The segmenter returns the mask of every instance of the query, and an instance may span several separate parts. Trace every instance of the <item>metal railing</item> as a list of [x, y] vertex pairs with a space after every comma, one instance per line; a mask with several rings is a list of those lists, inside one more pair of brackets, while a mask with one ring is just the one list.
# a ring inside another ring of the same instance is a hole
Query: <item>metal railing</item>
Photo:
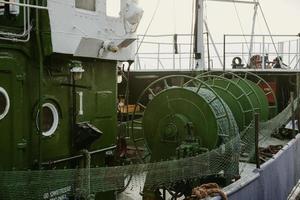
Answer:
[[[250, 45], [250, 39], [251, 35], [246, 35], [228, 34], [224, 35], [224, 41], [212, 44], [207, 38], [207, 34], [204, 34], [205, 40], [204, 48], [205, 46], [205, 70], [210, 69], [214, 70], [224, 69], [222, 70], [232, 69], [232, 60], [236, 57], [240, 57], [245, 68], [249, 62], [251, 57], [257, 55], [261, 56], [261, 69], [265, 69], [272, 68], [272, 63], [279, 55], [282, 59], [282, 62], [287, 65], [287, 70], [300, 70], [300, 39], [299, 35], [274, 35], [271, 37], [276, 38], [276, 44], [272, 43], [269, 35], [255, 35], [251, 53], [249, 53]], [[137, 41], [137, 45], [140, 46], [139, 51], [136, 55], [134, 70], [174, 70], [178, 71], [183, 70], [197, 70], [194, 60], [193, 48], [194, 40], [193, 35], [185, 34], [179, 34], [175, 35], [139, 35]], [[219, 55], [223, 55], [220, 59]]]
[[[226, 34], [228, 35], [224, 35], [223, 46], [223, 69], [225, 69], [232, 64], [232, 58], [239, 57], [243, 60], [244, 65], [250, 65], [250, 58], [257, 55], [261, 57], [261, 69], [265, 69], [272, 68], [273, 61], [280, 56], [287, 69], [294, 70], [300, 70], [300, 35], [272, 35], [272, 37], [277, 39], [275, 43], [271, 42], [270, 35], [253, 35], [255, 41], [257, 41], [252, 43], [252, 48], [250, 47], [251, 43], [247, 42], [247, 38], [253, 37], [250, 35]], [[232, 42], [228, 44], [228, 39], [237, 38], [246, 42]], [[236, 47], [231, 47], [233, 43]], [[252, 52], [249, 52], [249, 49], [252, 49]], [[227, 58], [231, 58], [231, 59], [227, 60]]]
[[[192, 70], [194, 65], [193, 44], [194, 39], [193, 35], [185, 34], [177, 34], [175, 35], [139, 35], [137, 41], [137, 46], [140, 46], [139, 51], [136, 55], [135, 64], [135, 70]], [[142, 44], [140, 43], [142, 40]]]
[[[31, 24], [30, 19], [30, 8], [23, 5], [27, 5], [29, 4], [29, 0], [25, 0], [25, 4], [21, 4], [19, 5], [18, 3], [7, 1], [0, 1], [4, 8], [7, 4], [7, 6], [14, 6], [16, 7], [23, 6], [23, 31], [22, 33], [18, 33], [3, 31], [0, 30], [0, 40], [5, 40], [19, 42], [28, 42], [30, 39]], [[4, 15], [4, 11], [0, 14]], [[17, 15], [20, 13], [14, 13]]]

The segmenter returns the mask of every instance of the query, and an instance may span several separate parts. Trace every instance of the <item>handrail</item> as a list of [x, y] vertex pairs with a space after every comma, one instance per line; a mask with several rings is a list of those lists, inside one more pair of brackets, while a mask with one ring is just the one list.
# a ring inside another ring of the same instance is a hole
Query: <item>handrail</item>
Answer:
[[[174, 34], [166, 34], [162, 35], [149, 35], [144, 36], [143, 44], [137, 56], [136, 54], [135, 70], [195, 70], [193, 63], [190, 67], [188, 60], [189, 61], [191, 53], [187, 48], [193, 43], [188, 43], [188, 37], [192, 34], [176, 34], [178, 38], [176, 44], [178, 48], [177, 52], [174, 51], [174, 44], [173, 40]], [[279, 55], [283, 57], [283, 62], [290, 66], [290, 69], [300, 69], [300, 40], [299, 35], [291, 35], [284, 34], [280, 35], [272, 35], [275, 37], [281, 37], [285, 40], [277, 43], [279, 50]], [[226, 70], [230, 68], [231, 70], [231, 60], [237, 56], [241, 57], [245, 64], [247, 61], [247, 50], [245, 47], [248, 42], [244, 40], [240, 42], [229, 37], [233, 37], [244, 36], [241, 34], [226, 34], [227, 38], [225, 44], [227, 48], [224, 55], [227, 59], [226, 66]], [[273, 48], [272, 43], [268, 40], [269, 35], [259, 34], [253, 36], [255, 37], [265, 37], [264, 41], [259, 38], [253, 43], [254, 45], [253, 53], [264, 57], [263, 55], [269, 55], [270, 60], [261, 64], [264, 66], [273, 60], [277, 55]], [[221, 68], [216, 56], [216, 52], [212, 52], [208, 61], [208, 56], [203, 56], [208, 67], [208, 63], [217, 65], [210, 68], [213, 70]], [[215, 44], [219, 50], [223, 47], [224, 43], [219, 42]], [[137, 36], [137, 43], [141, 42]], [[296, 48], [296, 44], [298, 44], [298, 49]], [[244, 35], [249, 37], [252, 35]], [[297, 37], [296, 39], [291, 37]], [[205, 45], [207, 51], [207, 46]]]
[[26, 4], [14, 2], [10, 2], [2, 0], [0, 0], [0, 3], [6, 4], [15, 5], [23, 7], [33, 8], [38, 9], [49, 10], [49, 8], [47, 7], [34, 5], [30, 4]]

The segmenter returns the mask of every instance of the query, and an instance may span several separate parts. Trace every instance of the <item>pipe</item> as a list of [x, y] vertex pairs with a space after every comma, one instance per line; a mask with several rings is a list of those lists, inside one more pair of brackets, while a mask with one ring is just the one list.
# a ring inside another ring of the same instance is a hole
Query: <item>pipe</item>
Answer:
[[[81, 155], [78, 155], [70, 157], [57, 160], [53, 161], [45, 162], [42, 163], [42, 165], [50, 165], [57, 164], [70, 161], [73, 160], [78, 159], [83, 157], [82, 153]], [[105, 152], [107, 151], [116, 149], [118, 147], [116, 145], [102, 149], [97, 150], [89, 152], [90, 155], [92, 155]]]
[[[37, 8], [35, 13], [36, 15], [36, 29], [35, 33], [36, 35], [36, 39], [38, 55], [39, 76], [39, 108], [40, 112], [39, 117], [39, 128], [38, 133], [39, 131], [38, 144], [38, 161], [39, 169], [41, 168], [42, 156], [41, 146], [42, 138], [42, 131], [43, 111], [43, 68], [43, 55], [42, 51], [40, 35], [39, 18], [39, 11]], [[38, 5], [38, 0], [36, 0], [36, 4]]]
[[257, 113], [256, 112], [254, 116], [255, 120], [255, 150], [256, 164], [256, 168], [260, 169], [260, 165], [259, 150], [259, 114]]
[[256, 5], [260, 3], [256, 2], [245, 1], [233, 0], [207, 0], [210, 1], [216, 1], [220, 2], [233, 3], [249, 4], [255, 4]]
[[294, 98], [294, 92], [290, 92], [291, 108], [292, 116], [291, 114], [292, 118], [292, 136], [294, 139], [296, 135], [295, 132], [296, 132], [295, 129], [295, 113]]
[[[24, 42], [24, 43], [29, 41], [30, 39], [31, 26], [30, 25], [30, 10], [28, 7], [27, 11], [27, 15], [25, 11], [26, 9], [25, 7], [24, 10], [24, 29], [22, 34], [16, 34], [7, 32], [7, 33], [4, 32], [0, 32], [0, 35], [3, 35], [0, 39], [3, 40], [17, 42]], [[2, 37], [4, 36], [13, 36], [16, 38]], [[28, 36], [24, 39], [19, 39], [25, 36]], [[27, 21], [26, 18], [26, 14], [27, 16]], [[27, 31], [26, 29], [27, 26]]]
[[223, 71], [227, 70], [226, 69], [226, 36], [224, 33], [223, 40]]
[[208, 61], [208, 71], [212, 70], [211, 69], [210, 62], [210, 51], [209, 36], [209, 32], [206, 32], [207, 36], [207, 47]]
[[0, 3], [15, 5], [25, 7], [39, 9], [46, 10], [50, 10], [46, 7], [42, 6], [36, 6], [38, 5], [38, 1], [36, 1], [36, 5], [27, 4], [12, 2], [8, 2], [4, 0], [0, 0]]

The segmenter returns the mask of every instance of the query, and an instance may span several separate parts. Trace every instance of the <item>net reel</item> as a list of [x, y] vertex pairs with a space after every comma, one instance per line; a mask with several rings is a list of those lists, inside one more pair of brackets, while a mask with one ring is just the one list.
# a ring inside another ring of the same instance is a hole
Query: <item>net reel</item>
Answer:
[[155, 162], [168, 159], [175, 159], [198, 154], [204, 151], [209, 151], [228, 142], [231, 138], [236, 137], [239, 133], [237, 124], [229, 107], [214, 89], [207, 83], [202, 80], [187, 76], [181, 75], [175, 75], [158, 79], [149, 85], [142, 93], [138, 99], [136, 107], [142, 107], [142, 113], [137, 113], [135, 108], [131, 125], [131, 137], [140, 158], [144, 162], [148, 161]]

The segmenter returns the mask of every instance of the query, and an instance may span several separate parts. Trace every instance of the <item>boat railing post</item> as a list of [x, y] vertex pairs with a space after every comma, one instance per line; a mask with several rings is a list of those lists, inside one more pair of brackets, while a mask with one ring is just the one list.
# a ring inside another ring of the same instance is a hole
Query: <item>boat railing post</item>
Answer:
[[208, 71], [212, 70], [211, 69], [210, 60], [211, 59], [210, 54], [210, 49], [209, 36], [209, 32], [206, 32], [206, 35], [207, 39], [206, 37], [207, 41], [207, 51], [208, 59], [207, 57], [208, 63]]
[[90, 171], [91, 165], [91, 155], [89, 151], [88, 150], [84, 150], [82, 151], [84, 158], [84, 178], [84, 185], [82, 189], [84, 189], [83, 193], [84, 197], [84, 199], [89, 200], [94, 200], [94, 195], [92, 195], [90, 189], [91, 189], [90, 185], [91, 177]]
[[156, 44], [158, 45], [157, 60], [157, 70], [159, 70], [160, 66], [160, 43]]
[[291, 112], [292, 120], [292, 134], [293, 138], [295, 138], [295, 134], [296, 136], [295, 131], [295, 113], [294, 98], [294, 92], [291, 92], [290, 94], [291, 106], [291, 110], [292, 114]]
[[225, 71], [226, 65], [226, 36], [224, 33], [223, 40], [223, 71]]
[[254, 116], [255, 122], [255, 150], [256, 164], [256, 168], [260, 169], [260, 157], [259, 153], [260, 155], [259, 150], [259, 114], [257, 113], [256, 112]]
[[297, 77], [296, 84], [297, 84], [296, 86], [297, 90], [296, 94], [297, 100], [296, 115], [297, 119], [297, 127], [299, 133], [300, 127], [300, 108], [299, 110], [300, 106], [299, 108], [300, 98], [300, 74], [298, 71], [297, 73]]
[[[298, 39], [297, 46], [297, 52], [298, 50], [297, 55], [298, 68], [300, 71], [300, 61], [299, 63], [300, 57], [300, 39]], [[299, 35], [299, 37], [300, 37], [300, 36]]]
[[265, 69], [266, 67], [266, 60], [265, 57], [266, 59], [265, 50], [265, 36], [262, 36], [262, 69]]
[[182, 66], [182, 61], [181, 48], [181, 44], [179, 44], [178, 48], [179, 46], [179, 68], [181, 72]]

